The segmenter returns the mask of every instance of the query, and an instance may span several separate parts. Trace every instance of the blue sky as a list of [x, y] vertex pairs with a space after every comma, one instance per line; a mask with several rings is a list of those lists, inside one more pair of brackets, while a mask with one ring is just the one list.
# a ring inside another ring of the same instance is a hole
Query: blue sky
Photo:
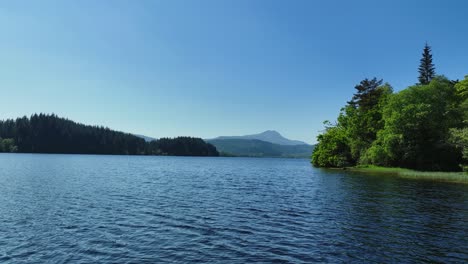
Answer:
[[390, 83], [397, 91], [417, 82], [417, 69], [423, 46], [426, 41], [432, 46], [437, 73], [459, 80], [468, 73], [468, 1], [286, 1], [258, 0], [110, 1], [48, 1], [37, 1], [1, 1], [0, 6], [0, 119], [43, 113], [54, 113], [83, 123], [104, 125], [114, 129], [156, 137], [187, 135], [209, 138], [217, 136], [250, 134], [272, 129], [280, 132], [287, 137], [313, 143], [325, 120], [334, 120], [340, 109], [353, 94], [355, 85], [363, 78], [376, 76]]

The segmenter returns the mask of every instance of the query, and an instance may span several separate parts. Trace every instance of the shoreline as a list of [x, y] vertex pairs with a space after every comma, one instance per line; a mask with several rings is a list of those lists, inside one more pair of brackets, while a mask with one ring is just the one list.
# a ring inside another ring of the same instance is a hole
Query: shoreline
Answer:
[[468, 184], [468, 172], [451, 172], [429, 171], [419, 171], [410, 169], [393, 167], [367, 166], [365, 167], [356, 167], [334, 168], [337, 169], [352, 172], [356, 172], [370, 174], [377, 174], [393, 176], [409, 179], [438, 181]]

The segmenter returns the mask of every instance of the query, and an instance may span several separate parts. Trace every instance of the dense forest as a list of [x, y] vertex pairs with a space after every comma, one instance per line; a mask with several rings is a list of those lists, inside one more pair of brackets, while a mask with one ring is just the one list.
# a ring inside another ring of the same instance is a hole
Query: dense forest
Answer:
[[355, 87], [356, 91], [353, 97], [341, 111], [335, 123], [325, 121], [325, 131], [320, 135], [312, 156], [313, 165], [319, 167], [346, 167], [360, 165], [374, 165], [390, 167], [400, 167], [419, 170], [436, 171], [459, 171], [467, 168], [468, 160], [468, 76], [463, 80], [457, 81], [450, 80], [443, 76], [436, 74], [430, 47], [426, 43], [419, 69], [419, 83], [395, 93], [390, 85], [376, 78], [363, 80]]
[[30, 118], [25, 117], [0, 121], [0, 152], [41, 153], [93, 154], [151, 155], [199, 156], [218, 156], [219, 154], [214, 146], [203, 141], [202, 139], [189, 137], [167, 138], [146, 142], [143, 138], [130, 134], [111, 130], [111, 129], [98, 126], [92, 126], [80, 124], [67, 119], [57, 117], [56, 115], [34, 114]]

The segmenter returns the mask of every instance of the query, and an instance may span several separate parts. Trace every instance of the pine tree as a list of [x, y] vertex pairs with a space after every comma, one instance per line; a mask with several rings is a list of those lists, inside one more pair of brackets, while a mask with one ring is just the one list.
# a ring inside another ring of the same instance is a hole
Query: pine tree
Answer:
[[433, 63], [432, 62], [432, 58], [431, 49], [426, 42], [423, 52], [421, 60], [420, 59], [419, 74], [420, 74], [418, 78], [419, 79], [419, 83], [425, 85], [427, 84], [434, 78], [435, 74], [435, 68]]
[[383, 81], [382, 79], [378, 80], [375, 76], [372, 80], [367, 78], [361, 81], [360, 84], [356, 85], [355, 88], [357, 92], [354, 95], [351, 101], [347, 102], [352, 106], [362, 108], [360, 109], [366, 110], [372, 108], [378, 101], [381, 92], [378, 88], [382, 85]]

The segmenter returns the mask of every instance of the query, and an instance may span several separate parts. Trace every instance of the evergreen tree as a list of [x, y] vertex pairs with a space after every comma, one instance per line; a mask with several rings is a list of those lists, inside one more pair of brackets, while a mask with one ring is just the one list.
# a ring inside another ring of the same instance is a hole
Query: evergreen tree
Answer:
[[423, 56], [420, 61], [419, 71], [419, 75], [418, 79], [420, 84], [425, 85], [427, 84], [434, 78], [435, 74], [435, 68], [433, 63], [432, 62], [432, 58], [431, 49], [426, 42], [423, 52], [422, 56]]
[[369, 109], [378, 103], [378, 100], [381, 92], [378, 88], [382, 85], [383, 81], [382, 79], [378, 80], [375, 76], [373, 79], [367, 79], [362, 80], [359, 84], [355, 86], [356, 92], [353, 96], [352, 100], [347, 103], [352, 106], [363, 109]]
[[347, 144], [348, 144], [354, 163], [361, 162], [361, 157], [375, 139], [376, 139], [378, 131], [383, 128], [384, 124], [382, 117], [382, 108], [393, 89], [388, 83], [382, 85], [383, 81], [384, 80], [375, 78], [371, 79], [366, 78], [354, 87], [357, 91], [354, 95], [348, 106], [344, 107], [344, 111], [338, 120], [346, 129], [346, 133], [348, 140]]
[[26, 117], [19, 118], [15, 120], [10, 119], [4, 121], [0, 120], [0, 152], [41, 153], [97, 154], [152, 155], [203, 156], [220, 156], [215, 147], [199, 138], [183, 137], [155, 140], [148, 143], [143, 139], [134, 135], [113, 130], [99, 126], [91, 126], [78, 123], [72, 121], [55, 115], [37, 114], [33, 114], [30, 118]]

